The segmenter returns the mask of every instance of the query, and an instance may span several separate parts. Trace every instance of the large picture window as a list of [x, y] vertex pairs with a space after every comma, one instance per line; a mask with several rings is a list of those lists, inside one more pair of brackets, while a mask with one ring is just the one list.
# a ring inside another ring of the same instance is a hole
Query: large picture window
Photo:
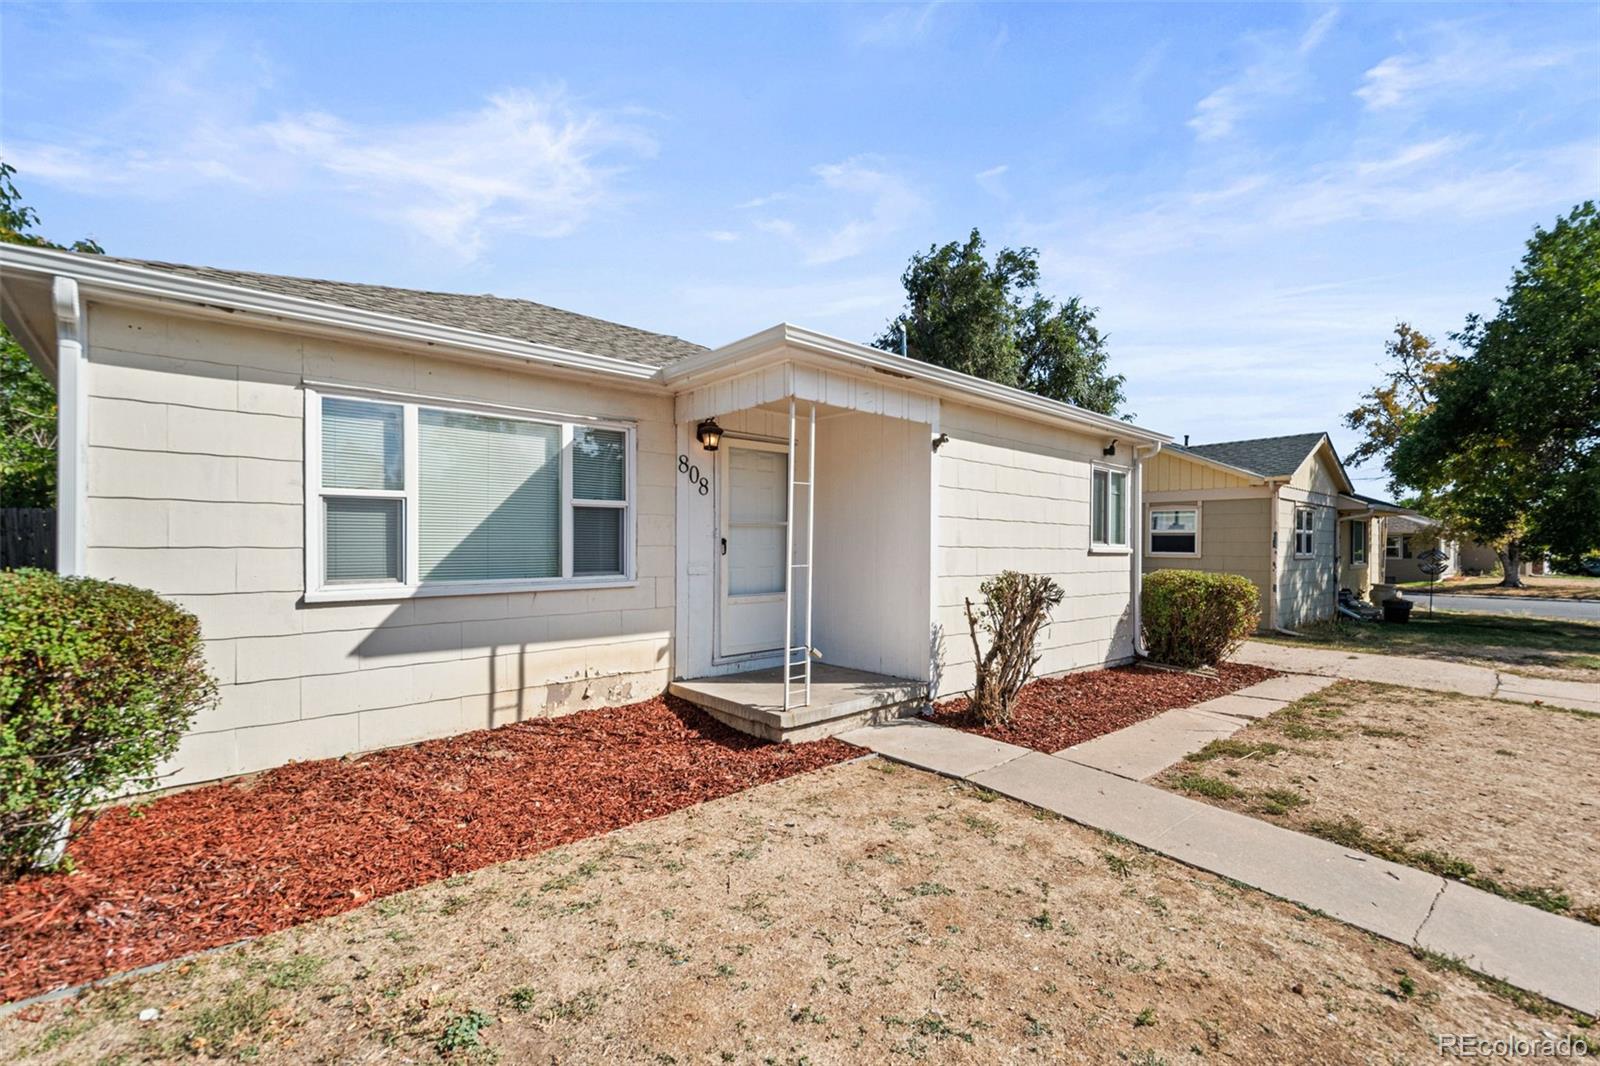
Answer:
[[1104, 548], [1126, 548], [1128, 544], [1127, 527], [1128, 502], [1126, 489], [1127, 475], [1125, 471], [1101, 467], [1092, 467], [1091, 518], [1091, 547]]
[[1199, 511], [1197, 507], [1175, 507], [1171, 508], [1154, 508], [1149, 511], [1150, 554], [1177, 555], [1197, 555], [1199, 551]]
[[308, 595], [350, 599], [399, 593], [456, 594], [512, 588], [619, 583], [631, 579], [633, 437], [631, 427], [380, 399], [321, 395], [308, 391], [308, 512], [321, 527], [308, 529]]

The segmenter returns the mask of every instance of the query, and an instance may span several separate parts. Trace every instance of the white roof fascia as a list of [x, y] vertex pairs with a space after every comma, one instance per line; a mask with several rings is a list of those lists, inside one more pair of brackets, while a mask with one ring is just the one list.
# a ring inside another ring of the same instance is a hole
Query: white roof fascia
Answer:
[[85, 299], [167, 303], [176, 302], [250, 313], [342, 333], [384, 337], [406, 343], [490, 355], [518, 364], [538, 363], [565, 370], [645, 382], [654, 380], [658, 367], [412, 319], [201, 279], [110, 261], [98, 261], [92, 256], [0, 243], [0, 270], [48, 276], [67, 276], [76, 280]]
[[791, 359], [797, 354], [856, 370], [885, 374], [921, 391], [1041, 421], [1070, 424], [1081, 430], [1151, 443], [1169, 443], [1173, 438], [1111, 417], [1021, 390], [789, 324], [783, 323], [714, 350], [686, 358], [662, 368], [658, 378], [678, 391], [739, 372], [753, 364]]

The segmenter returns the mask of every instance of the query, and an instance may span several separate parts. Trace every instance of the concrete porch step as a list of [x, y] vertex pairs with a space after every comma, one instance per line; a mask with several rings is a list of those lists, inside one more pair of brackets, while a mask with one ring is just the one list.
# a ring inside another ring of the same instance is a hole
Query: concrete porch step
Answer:
[[[671, 681], [668, 692], [697, 705], [727, 725], [766, 739], [795, 742], [817, 739], [873, 722], [884, 721], [920, 711], [927, 701], [927, 682], [819, 663], [814, 664], [810, 704], [783, 710], [782, 667], [773, 667], [740, 673]], [[792, 687], [793, 699], [800, 699], [800, 684]]]

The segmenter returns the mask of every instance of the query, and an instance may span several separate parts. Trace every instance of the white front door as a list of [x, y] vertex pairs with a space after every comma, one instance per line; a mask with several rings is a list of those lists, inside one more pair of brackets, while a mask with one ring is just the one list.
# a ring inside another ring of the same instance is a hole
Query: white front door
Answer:
[[720, 583], [718, 619], [718, 654], [724, 658], [782, 652], [784, 641], [784, 594], [788, 575], [784, 557], [787, 529], [788, 454], [786, 445], [752, 441], [736, 441], [725, 438], [718, 458]]

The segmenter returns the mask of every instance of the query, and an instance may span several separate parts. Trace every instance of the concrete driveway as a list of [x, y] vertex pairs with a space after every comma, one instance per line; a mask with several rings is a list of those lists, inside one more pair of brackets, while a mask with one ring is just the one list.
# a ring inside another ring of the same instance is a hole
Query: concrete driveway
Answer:
[[[1600, 601], [1580, 601], [1507, 596], [1478, 596], [1463, 594], [1450, 593], [1434, 595], [1435, 610], [1444, 610], [1565, 620], [1600, 622]], [[1427, 594], [1425, 590], [1407, 590], [1406, 597], [1418, 603], [1418, 610], [1426, 610]]]

